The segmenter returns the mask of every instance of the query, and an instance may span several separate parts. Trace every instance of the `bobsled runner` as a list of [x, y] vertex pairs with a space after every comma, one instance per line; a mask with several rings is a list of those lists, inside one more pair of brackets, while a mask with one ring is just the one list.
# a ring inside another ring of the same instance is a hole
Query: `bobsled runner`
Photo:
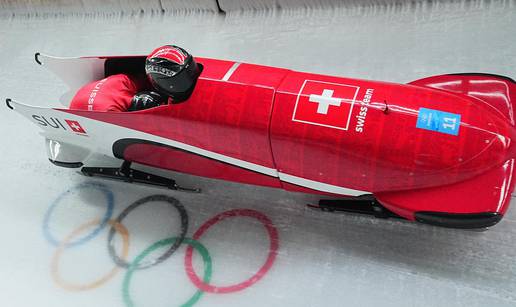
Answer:
[[[36, 61], [58, 75], [71, 89], [61, 98], [64, 108], [32, 107], [7, 98], [7, 106], [27, 118], [43, 130], [49, 160], [56, 165], [77, 168], [82, 167], [83, 174], [153, 184], [179, 189], [175, 181], [130, 168], [134, 163], [206, 177], [309, 193], [324, 194], [337, 200], [322, 200], [317, 207], [329, 211], [340, 210], [372, 214], [379, 217], [398, 216], [409, 220], [447, 227], [464, 228], [484, 228], [498, 223], [508, 208], [514, 187], [516, 148], [515, 112], [516, 82], [504, 76], [476, 73], [439, 75], [401, 84], [329, 76], [238, 62], [196, 57], [203, 69], [190, 97], [180, 104], [168, 104], [134, 112], [115, 112], [69, 108], [70, 98], [83, 84], [121, 73], [144, 73], [145, 56], [133, 56], [60, 58], [36, 54]], [[94, 153], [120, 159], [121, 167], [111, 168], [87, 164]]]

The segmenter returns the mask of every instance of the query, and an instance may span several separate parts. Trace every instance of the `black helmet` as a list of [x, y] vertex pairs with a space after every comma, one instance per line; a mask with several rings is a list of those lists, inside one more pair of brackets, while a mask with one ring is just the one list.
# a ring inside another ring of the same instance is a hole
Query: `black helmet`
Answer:
[[197, 64], [191, 55], [185, 50], [177, 46], [171, 45], [166, 45], [156, 49], [147, 57], [145, 67], [146, 73], [150, 81], [157, 91], [163, 94], [172, 97], [173, 102], [180, 102], [189, 98], [195, 86], [197, 80], [202, 70], [202, 66]]

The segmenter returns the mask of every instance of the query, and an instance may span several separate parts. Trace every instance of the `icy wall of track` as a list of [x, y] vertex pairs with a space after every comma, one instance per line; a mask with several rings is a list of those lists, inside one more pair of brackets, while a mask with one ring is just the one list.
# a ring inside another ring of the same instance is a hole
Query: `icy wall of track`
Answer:
[[56, 15], [79, 14], [107, 15], [122, 14], [159, 13], [170, 11], [197, 10], [218, 11], [216, 0], [90, 0], [87, 1], [79, 0], [9, 0], [0, 2], [0, 16], [25, 15], [34, 15], [41, 16]]
[[447, 3], [454, 2], [468, 5], [475, 5], [480, 6], [485, 4], [485, 1], [481, 0], [464, 1], [446, 0], [433, 0], [435, 1], [417, 0], [413, 1], [409, 0], [219, 0], [220, 7], [225, 11], [246, 10], [260, 10], [283, 9], [333, 9], [345, 7], [352, 10], [358, 6], [378, 9], [384, 7], [397, 8], [406, 7], [417, 3], [421, 4], [425, 3], [427, 4], [438, 5], [441, 3]]
[[299, 9], [309, 10], [318, 9], [330, 9], [346, 8], [350, 10], [362, 9], [385, 10], [391, 10], [416, 5], [437, 6], [450, 3], [455, 3], [464, 7], [482, 7], [493, 2], [509, 2], [513, 0], [501, 0], [497, 1], [483, 0], [470, 0], [466, 1], [450, 0], [323, 0], [90, 0], [86, 1], [80, 0], [6, 0], [0, 2], [0, 17], [7, 17], [17, 15], [40, 16], [77, 14], [96, 15], [134, 14], [151, 13], [162, 13], [182, 11], [207, 11], [223, 13], [245, 10], [256, 10]]
[[[219, 286], [235, 285], [253, 277], [270, 253], [277, 255], [273, 264], [256, 283], [229, 293], [206, 293], [196, 302], [196, 306], [315, 306], [476, 307], [495, 306], [512, 307], [516, 305], [516, 199], [501, 223], [485, 232], [453, 230], [394, 220], [382, 220], [345, 214], [320, 213], [306, 208], [305, 204], [317, 201], [316, 196], [225, 182], [165, 172], [183, 185], [203, 188], [201, 194], [190, 194], [137, 185], [92, 179], [49, 164], [38, 128], [5, 106], [2, 100], [8, 97], [37, 106], [59, 106], [58, 98], [66, 91], [65, 83], [34, 62], [35, 51], [58, 56], [144, 54], [165, 43], [177, 43], [198, 56], [237, 60], [319, 73], [369, 79], [404, 82], [435, 74], [462, 72], [488, 72], [516, 78], [516, 48], [514, 37], [516, 26], [515, 1], [446, 1], [352, 7], [252, 11], [231, 11], [226, 14], [208, 11], [120, 14], [87, 14], [10, 16], [0, 21], [0, 129], [3, 133], [0, 148], [0, 305], [12, 307], [39, 306], [127, 306], [127, 296], [131, 297], [136, 306], [179, 306], [198, 291], [185, 272], [186, 247], [182, 247], [161, 263], [149, 269], [134, 271], [129, 287], [123, 287], [129, 271], [120, 269], [103, 283], [78, 291], [66, 286], [65, 282], [86, 285], [106, 275], [114, 266], [107, 247], [109, 228], [98, 222], [71, 239], [82, 243], [72, 248], [59, 249], [54, 246], [92, 219], [114, 219], [138, 200], [156, 194], [165, 194], [179, 200], [184, 206], [189, 223], [187, 237], [193, 237], [203, 224], [219, 214], [237, 209], [250, 209], [266, 216], [278, 233], [277, 250], [270, 248], [270, 239], [263, 225], [255, 219], [239, 216], [219, 222], [199, 239], [209, 252], [212, 262], [212, 284]], [[181, 233], [181, 220], [177, 210], [163, 202], [151, 202], [132, 211], [124, 220], [130, 242], [128, 259], [133, 259], [156, 241]], [[203, 261], [196, 251], [193, 266], [201, 275]], [[117, 234], [114, 239], [119, 254], [124, 236]], [[160, 249], [145, 259], [154, 259], [166, 250]], [[241, 2], [257, 6], [263, 2]]]

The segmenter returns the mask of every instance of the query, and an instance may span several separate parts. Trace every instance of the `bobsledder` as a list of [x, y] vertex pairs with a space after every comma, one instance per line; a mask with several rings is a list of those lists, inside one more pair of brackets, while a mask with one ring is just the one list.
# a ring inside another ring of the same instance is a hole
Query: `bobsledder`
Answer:
[[[43, 130], [49, 160], [59, 166], [82, 169], [83, 174], [181, 189], [174, 180], [131, 169], [134, 163], [206, 177], [309, 193], [330, 195], [339, 200], [322, 200], [317, 208], [329, 211], [346, 211], [369, 214], [379, 217], [398, 217], [440, 226], [462, 228], [484, 228], [498, 223], [508, 208], [513, 188], [516, 128], [513, 104], [516, 100], [516, 83], [508, 77], [480, 73], [439, 75], [401, 84], [320, 75], [258, 65], [197, 57], [176, 46], [162, 46], [146, 56], [60, 58], [36, 54], [36, 61], [58, 75], [71, 89], [60, 98], [65, 108], [44, 108], [26, 105], [7, 98], [7, 106], [25, 116]], [[113, 168], [87, 164], [95, 154], [121, 159], [121, 166]]]

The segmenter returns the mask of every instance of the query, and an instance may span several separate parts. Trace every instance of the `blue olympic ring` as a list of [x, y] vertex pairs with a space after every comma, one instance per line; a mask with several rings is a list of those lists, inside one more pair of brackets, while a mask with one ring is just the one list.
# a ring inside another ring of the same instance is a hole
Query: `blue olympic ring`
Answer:
[[80, 245], [85, 243], [95, 237], [107, 224], [111, 217], [113, 213], [114, 205], [114, 196], [111, 190], [110, 190], [105, 186], [101, 184], [89, 182], [85, 182], [87, 183], [82, 183], [71, 188], [59, 195], [52, 203], [45, 214], [43, 222], [43, 233], [46, 239], [54, 246], [58, 246], [60, 243], [51, 233], [49, 227], [49, 221], [52, 214], [57, 205], [61, 202], [62, 199], [73, 191], [88, 188], [92, 188], [97, 189], [103, 192], [106, 198], [107, 204], [106, 211], [98, 226], [89, 234], [83, 237], [69, 243], [64, 246], [67, 247], [71, 247]]

